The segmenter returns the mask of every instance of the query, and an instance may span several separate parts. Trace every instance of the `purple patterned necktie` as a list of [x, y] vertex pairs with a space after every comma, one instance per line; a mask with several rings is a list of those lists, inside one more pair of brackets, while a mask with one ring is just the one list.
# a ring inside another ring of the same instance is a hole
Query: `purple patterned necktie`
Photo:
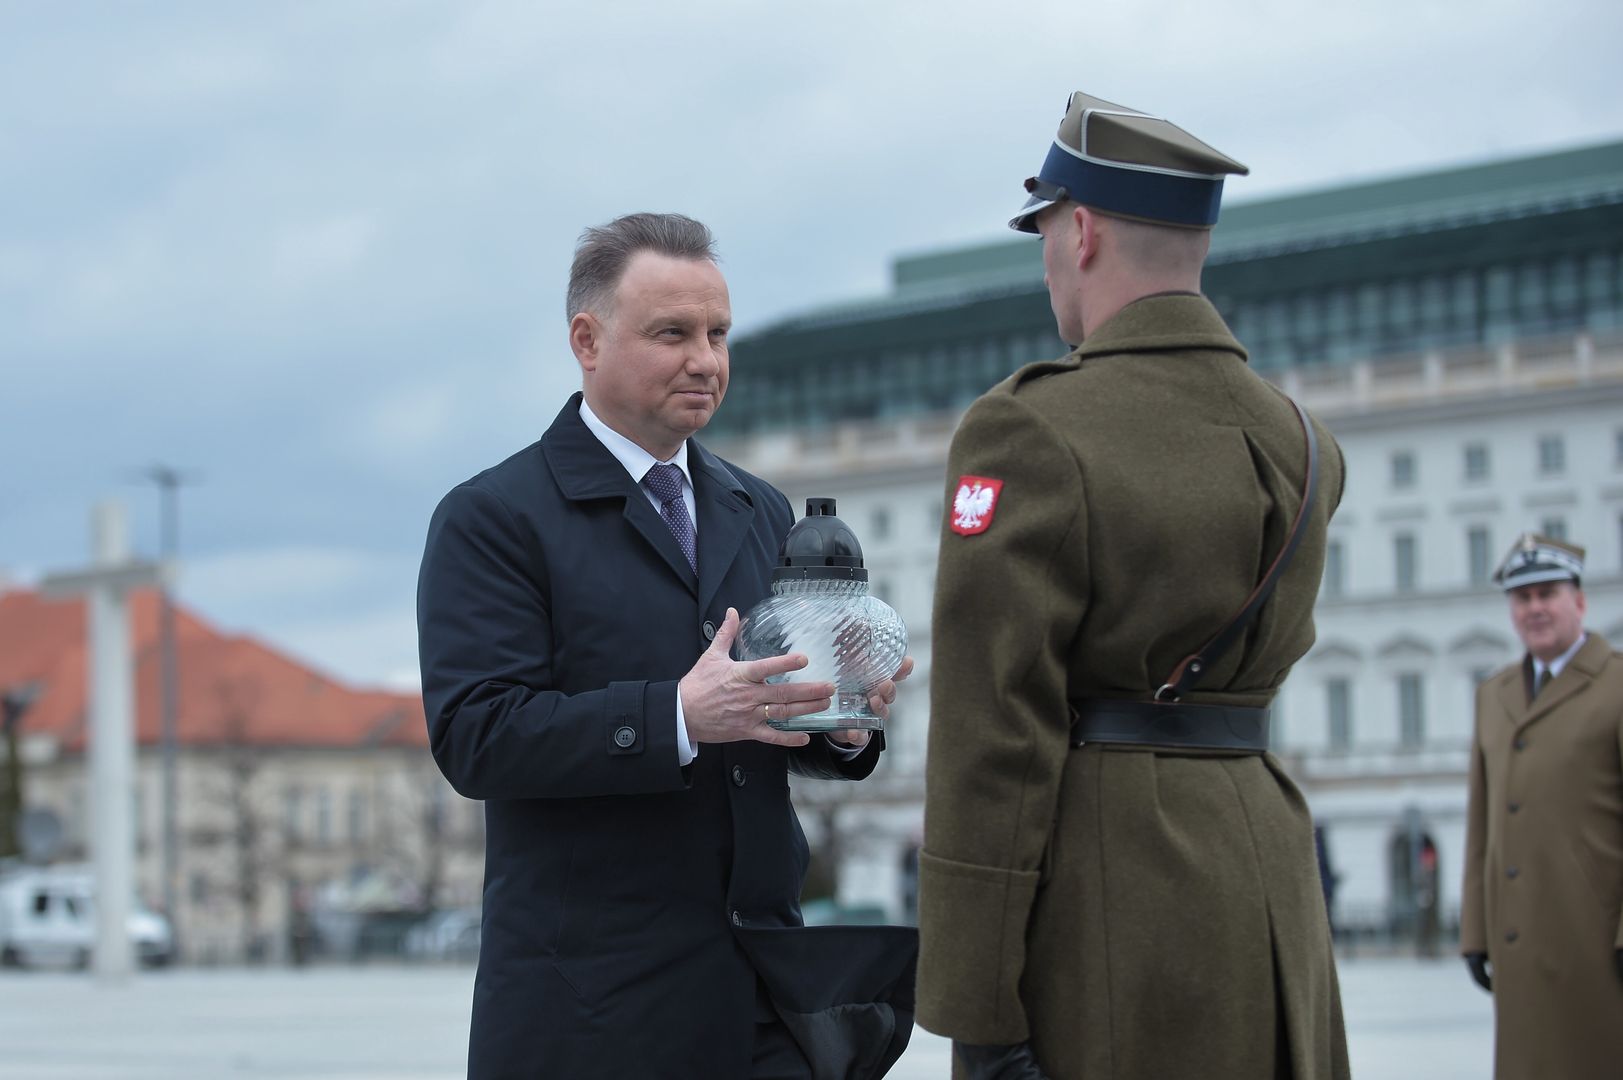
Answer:
[[682, 550], [691, 568], [696, 572], [695, 531], [682, 496], [684, 479], [680, 468], [670, 463], [655, 463], [641, 481], [660, 501], [660, 514]]

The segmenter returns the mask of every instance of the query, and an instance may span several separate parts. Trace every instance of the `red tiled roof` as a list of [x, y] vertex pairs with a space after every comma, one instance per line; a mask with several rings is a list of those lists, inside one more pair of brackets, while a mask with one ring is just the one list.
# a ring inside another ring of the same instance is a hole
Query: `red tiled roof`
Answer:
[[[177, 735], [183, 746], [239, 743], [311, 746], [427, 746], [421, 695], [352, 689], [245, 635], [227, 635], [178, 605], [175, 616], [176, 662], [178, 680]], [[37, 680], [42, 692], [22, 719], [22, 731], [56, 736], [69, 749], [82, 749], [87, 718], [86, 607], [84, 599], [46, 599], [29, 590], [0, 593], [0, 687], [13, 688]], [[161, 657], [157, 590], [145, 589], [131, 592], [131, 638], [136, 664], [136, 730], [139, 744], [157, 744], [161, 727]]]

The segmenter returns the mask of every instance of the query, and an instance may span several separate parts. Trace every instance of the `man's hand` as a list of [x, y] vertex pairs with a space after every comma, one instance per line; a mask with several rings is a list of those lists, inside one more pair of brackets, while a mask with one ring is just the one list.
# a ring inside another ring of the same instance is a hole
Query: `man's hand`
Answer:
[[1473, 952], [1463, 955], [1473, 979], [1486, 992], [1492, 993], [1492, 982], [1490, 966], [1487, 953], [1483, 952]]
[[678, 689], [689, 738], [696, 743], [721, 743], [752, 740], [789, 747], [804, 746], [810, 739], [804, 732], [784, 732], [771, 728], [767, 722], [820, 712], [829, 707], [836, 687], [828, 682], [765, 684], [766, 678], [804, 668], [809, 662], [804, 655], [793, 654], [750, 662], [734, 662], [729, 655], [741, 622], [735, 609], [729, 608], [709, 647], [689, 673], [681, 679]]
[[[906, 679], [914, 670], [914, 659], [910, 656], [904, 656], [900, 666], [892, 677], [879, 684], [869, 698], [870, 709], [881, 718], [888, 719], [890, 706], [896, 698], [896, 684]], [[829, 737], [837, 744], [850, 749], [859, 749], [865, 747], [872, 732], [865, 730], [844, 730], [829, 733]]]
[[961, 1043], [955, 1040], [952, 1045], [956, 1055], [967, 1068], [969, 1080], [1048, 1080], [1047, 1075], [1039, 1067], [1029, 1043], [1006, 1045], [977, 1045]]

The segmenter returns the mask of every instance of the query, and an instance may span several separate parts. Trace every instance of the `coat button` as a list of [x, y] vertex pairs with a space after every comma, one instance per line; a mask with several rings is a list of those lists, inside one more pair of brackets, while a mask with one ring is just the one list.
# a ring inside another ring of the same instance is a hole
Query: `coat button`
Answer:
[[717, 629], [715, 625], [712, 621], [707, 620], [703, 623], [702, 630], [703, 635], [707, 641], [714, 639]]
[[615, 730], [613, 737], [615, 744], [622, 748], [629, 748], [635, 743], [637, 736], [635, 729], [629, 726], [622, 726]]
[[1517, 930], [1511, 929], [1505, 935], [1505, 939], [1507, 943], [1513, 943], [1518, 940], [1519, 934]]
[[1514, 741], [1513, 748], [1518, 751], [1525, 749], [1527, 744], [1525, 737], [1517, 737]]
[[741, 915], [736, 909], [731, 914], [731, 921], [734, 926], [743, 926], [743, 921]]
[[746, 776], [745, 772], [740, 765], [732, 765], [731, 774], [732, 780], [735, 785], [739, 787], [745, 786], [746, 780]]
[[1519, 876], [1519, 868], [1512, 866], [1506, 869], [1506, 874], [1507, 878], [1514, 879]]
[[1513, 814], [1518, 812], [1522, 805], [1518, 802], [1510, 802], [1508, 805], [1508, 811]]

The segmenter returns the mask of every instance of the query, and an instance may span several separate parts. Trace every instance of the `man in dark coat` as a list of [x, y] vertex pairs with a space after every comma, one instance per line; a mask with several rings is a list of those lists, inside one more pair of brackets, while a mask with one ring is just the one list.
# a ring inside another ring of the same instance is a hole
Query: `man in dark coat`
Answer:
[[[859, 780], [874, 770], [884, 739], [780, 732], [766, 723], [825, 709], [832, 685], [764, 681], [806, 665], [799, 655], [740, 664], [728, 656], [742, 612], [769, 593], [770, 573], [794, 515], [781, 492], [713, 455], [690, 437], [711, 417], [728, 387], [729, 298], [705, 226], [678, 215], [634, 214], [585, 233], [569, 288], [570, 343], [582, 370], [584, 393], [571, 397], [541, 441], [450, 491], [431, 520], [419, 585], [420, 655], [432, 753], [457, 792], [486, 802], [487, 845], [483, 932], [468, 1063], [470, 1077], [671, 1080], [881, 1075], [905, 1045], [911, 1022], [912, 932], [898, 928], [801, 928], [798, 901], [809, 851], [789, 798], [786, 774]], [[877, 706], [894, 698], [894, 684], [884, 685]]]
[[[1328, 520], [1342, 493], [1342, 462], [1331, 436], [1257, 375], [1198, 283], [1224, 175], [1244, 168], [1165, 120], [1077, 93], [1015, 227], [1041, 233], [1046, 279], [1061, 336], [1080, 346], [1063, 359], [1025, 366], [973, 404], [953, 439], [936, 588], [924, 844], [920, 859], [919, 1023], [955, 1040], [955, 1077], [1073, 1080], [1346, 1080], [1349, 1069], [1330, 938], [1307, 804], [1267, 748], [1267, 707], [1294, 662], [1309, 649]], [[1229, 649], [1206, 648], [1243, 608], [1300, 523], [1299, 548]], [[1306, 431], [1313, 430], [1319, 452], [1313, 468]]]

